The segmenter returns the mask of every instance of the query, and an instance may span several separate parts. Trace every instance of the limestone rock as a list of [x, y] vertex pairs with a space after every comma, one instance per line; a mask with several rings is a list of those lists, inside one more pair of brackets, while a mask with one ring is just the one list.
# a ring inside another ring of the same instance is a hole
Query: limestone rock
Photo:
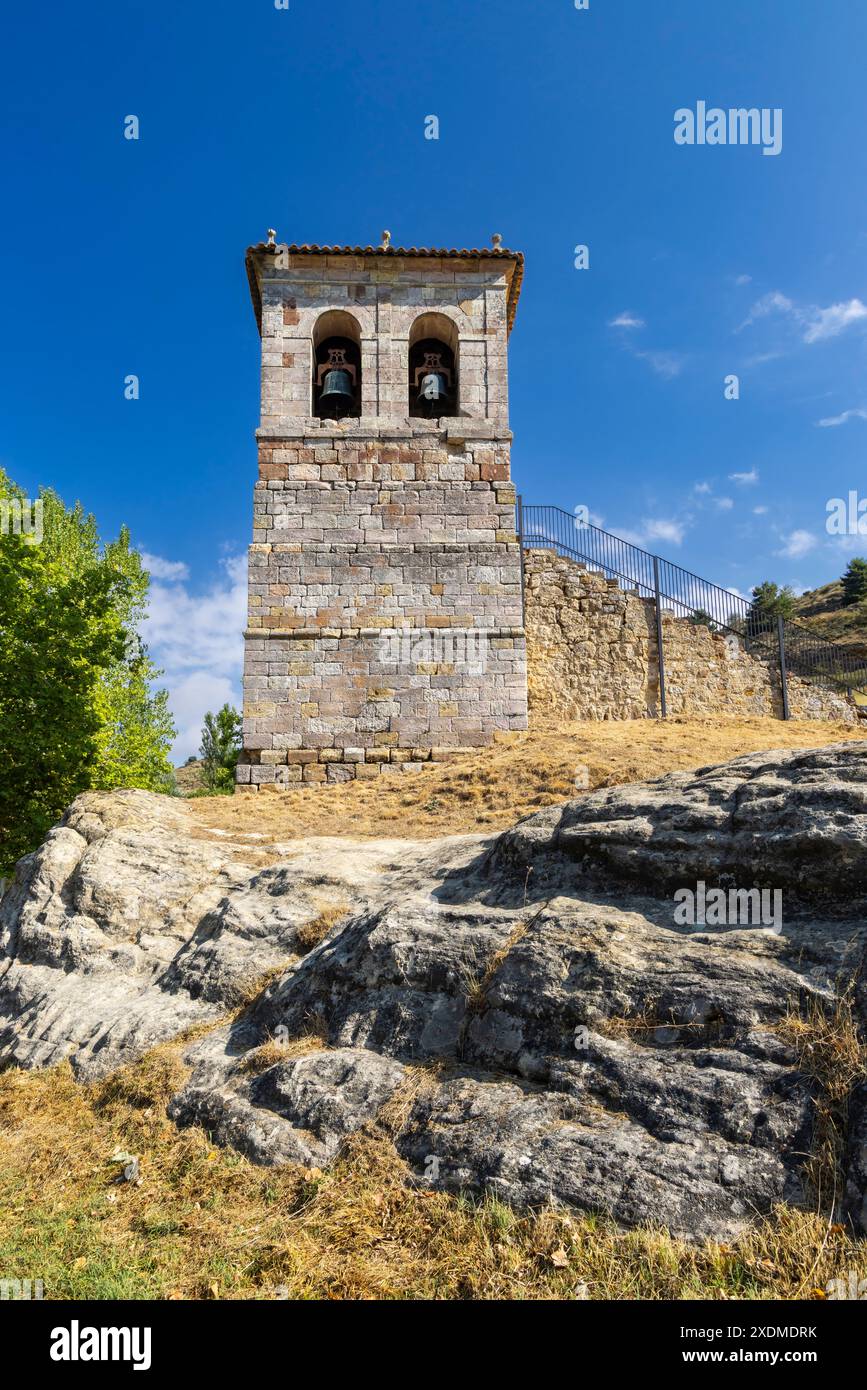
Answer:
[[722, 765], [667, 776], [645, 785], [609, 788], [529, 818], [501, 838], [493, 851], [492, 869], [532, 867], [536, 893], [541, 878], [562, 882], [564, 858], [575, 862], [579, 874], [605, 882], [634, 883], [665, 888], [696, 883], [771, 886], [805, 898], [844, 898], [867, 891], [867, 742], [857, 742], [817, 750], [779, 751], [746, 755]]
[[[20, 862], [15, 882], [0, 904], [0, 1058], [30, 1067], [69, 1058], [78, 1076], [97, 1076], [196, 1023], [213, 1025], [186, 1049], [189, 1077], [169, 1108], [176, 1123], [200, 1125], [260, 1163], [330, 1164], [348, 1135], [388, 1112], [397, 1147], [420, 1183], [495, 1192], [520, 1207], [551, 1201], [609, 1213], [625, 1225], [650, 1220], [690, 1238], [728, 1237], [779, 1201], [803, 1205], [817, 1085], [802, 1072], [783, 1025], [788, 1013], [806, 1005], [828, 1010], [864, 960], [867, 941], [867, 742], [817, 750], [760, 754], [644, 785], [599, 791], [529, 818], [504, 835], [419, 842], [312, 839], [277, 847], [274, 864], [253, 863], [249, 845], [202, 830], [190, 806], [137, 791], [80, 796], [38, 851]], [[675, 918], [673, 891], [710, 884], [781, 887], [784, 907], [781, 927], [684, 925]], [[867, 1231], [867, 1078], [853, 1094], [845, 1159], [845, 1214]], [[296, 934], [330, 902], [347, 908], [320, 945], [303, 955]], [[862, 965], [855, 998], [867, 1024], [867, 976]]]
[[189, 1055], [196, 1063], [190, 1083], [171, 1101], [168, 1114], [180, 1124], [198, 1123], [209, 1130], [219, 1142], [234, 1145], [255, 1161], [270, 1165], [293, 1160], [309, 1166], [322, 1166], [334, 1159], [345, 1136], [355, 1131], [375, 1115], [401, 1084], [405, 1070], [400, 1064], [374, 1052], [358, 1049], [324, 1051], [273, 1063], [260, 1074], [251, 1076], [236, 1064], [224, 1079], [207, 1047]]

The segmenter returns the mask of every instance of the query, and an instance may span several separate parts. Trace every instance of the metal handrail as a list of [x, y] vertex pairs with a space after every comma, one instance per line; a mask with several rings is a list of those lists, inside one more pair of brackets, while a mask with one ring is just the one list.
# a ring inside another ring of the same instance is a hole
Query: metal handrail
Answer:
[[571, 514], [556, 506], [523, 504], [518, 512], [522, 547], [550, 548], [605, 575], [643, 598], [664, 602], [675, 616], [706, 624], [713, 630], [736, 635], [748, 649], [772, 658], [784, 651], [789, 673], [824, 685], [839, 692], [856, 690], [867, 695], [867, 664], [840, 645], [817, 637], [811, 630], [789, 619], [782, 623], [749, 600]]

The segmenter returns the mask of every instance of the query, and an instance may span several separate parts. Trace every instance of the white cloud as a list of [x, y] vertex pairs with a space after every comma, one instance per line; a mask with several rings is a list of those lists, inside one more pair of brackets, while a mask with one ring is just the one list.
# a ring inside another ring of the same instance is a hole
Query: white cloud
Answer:
[[858, 554], [863, 555], [867, 549], [864, 535], [843, 535], [830, 538], [828, 544], [840, 550], [845, 554]]
[[671, 544], [678, 545], [682, 543], [686, 529], [683, 523], [673, 520], [657, 518], [653, 519], [646, 519], [642, 524], [642, 531], [647, 541], [661, 540]]
[[676, 520], [661, 518], [644, 518], [637, 529], [614, 526], [613, 534], [627, 542], [641, 548], [647, 548], [650, 543], [660, 541], [674, 545], [681, 545], [685, 534], [686, 525]]
[[191, 755], [198, 755], [201, 739], [203, 718], [206, 711], [217, 712], [226, 702], [240, 709], [238, 686], [230, 679], [210, 674], [204, 671], [198, 671], [180, 679], [170, 687], [170, 704], [178, 732], [172, 751], [172, 758], [176, 766], [182, 763]]
[[748, 274], [741, 274], [735, 277], [735, 284], [739, 286], [744, 286], [752, 282], [752, 277]]
[[765, 515], [768, 511], [768, 507], [765, 505], [760, 505], [753, 508], [753, 514], [758, 515]]
[[[702, 482], [694, 485], [693, 493], [695, 497], [704, 499], [715, 508], [720, 511], [729, 511], [735, 506], [732, 498], [727, 496], [714, 496], [711, 483]], [[703, 499], [695, 505], [701, 510], [705, 509], [705, 503]]]
[[788, 316], [803, 328], [802, 341], [809, 344], [835, 337], [853, 324], [867, 319], [867, 307], [857, 297], [822, 308], [818, 306], [800, 306], [787, 296], [778, 291], [772, 291], [759, 299], [751, 308], [746, 318], [737, 331], [771, 315], [780, 314]]
[[803, 529], [795, 529], [784, 540], [784, 547], [774, 553], [778, 556], [784, 558], [797, 559], [803, 557], [817, 545], [817, 539], [813, 534]]
[[817, 422], [817, 426], [825, 428], [840, 426], [846, 423], [851, 419], [860, 419], [867, 420], [867, 410], [859, 408], [847, 410], [836, 416], [823, 418]]
[[[168, 689], [170, 706], [179, 731], [172, 753], [175, 763], [198, 751], [203, 714], [227, 702], [241, 708], [240, 680], [247, 607], [246, 556], [234, 556], [222, 561], [223, 573], [202, 592], [193, 594], [184, 583], [152, 582], [148, 614], [141, 633], [156, 664], [166, 672], [159, 683]], [[176, 562], [158, 561], [168, 569], [162, 575], [170, 579], [179, 578]]]
[[769, 351], [763, 353], [753, 354], [745, 359], [745, 363], [748, 367], [759, 366], [778, 359], [784, 355], [781, 351]]
[[796, 312], [794, 302], [779, 291], [772, 291], [761, 297], [751, 308], [746, 318], [740, 326], [739, 331], [757, 321], [775, 313], [789, 313]]
[[[623, 335], [619, 340], [619, 345], [636, 358], [647, 362], [657, 374], [667, 379], [673, 378], [680, 374], [686, 361], [685, 355], [669, 350], [637, 350], [627, 336]], [[608, 327], [629, 330], [643, 329], [647, 322], [631, 311], [624, 310], [608, 322]]]
[[756, 484], [759, 480], [759, 472], [754, 468], [748, 472], [733, 472], [728, 475], [729, 480], [734, 482], [739, 485], [751, 485]]
[[824, 309], [811, 310], [812, 318], [804, 334], [804, 342], [811, 343], [836, 336], [853, 323], [867, 318], [867, 307], [857, 297], [848, 301], [832, 305]]
[[628, 311], [623, 311], [610, 321], [608, 327], [627, 328], [642, 328], [646, 325], [644, 320]]
[[636, 357], [646, 361], [658, 375], [668, 379], [678, 376], [683, 369], [684, 359], [681, 355], [673, 351], [657, 350], [635, 352]]
[[140, 553], [143, 566], [150, 573], [152, 578], [170, 581], [183, 580], [189, 578], [189, 570], [186, 562], [176, 561], [170, 561], [141, 549]]

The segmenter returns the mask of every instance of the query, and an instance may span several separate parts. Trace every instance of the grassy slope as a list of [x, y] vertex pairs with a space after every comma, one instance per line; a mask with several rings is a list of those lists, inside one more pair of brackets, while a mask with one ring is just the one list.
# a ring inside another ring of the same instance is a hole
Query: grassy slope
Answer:
[[485, 833], [512, 825], [518, 818], [576, 795], [576, 773], [586, 767], [589, 788], [646, 780], [673, 770], [694, 768], [762, 749], [813, 747], [849, 739], [867, 739], [867, 726], [769, 719], [675, 718], [668, 720], [584, 721], [507, 736], [498, 745], [450, 764], [430, 764], [418, 773], [389, 772], [372, 780], [189, 802], [202, 827], [254, 834], [278, 841], [310, 834], [366, 836], [432, 837], [458, 833]]
[[[214, 1148], [202, 1130], [179, 1131], [165, 1118], [165, 1103], [184, 1077], [180, 1043], [175, 1042], [96, 1086], [77, 1086], [66, 1065], [43, 1073], [6, 1072], [0, 1076], [0, 1275], [43, 1280], [48, 1298], [607, 1298], [821, 1298], [827, 1281], [853, 1272], [867, 1278], [867, 1250], [822, 1214], [780, 1210], [730, 1246], [690, 1247], [656, 1231], [619, 1232], [604, 1220], [549, 1211], [522, 1218], [496, 1201], [473, 1201], [410, 1185], [388, 1135], [407, 1093], [370, 1130], [354, 1138], [332, 1171], [257, 1168], [232, 1151]], [[198, 800], [190, 803], [201, 825], [254, 830], [276, 840], [310, 832], [431, 835], [510, 824], [519, 813], [569, 795], [577, 762], [587, 763], [592, 786], [629, 781], [769, 747], [812, 746], [854, 736], [849, 728], [757, 720], [583, 725], [520, 736], [471, 762], [351, 787], [332, 787], [271, 797]], [[842, 1123], [853, 1069], [863, 1071], [863, 1058], [848, 1015], [837, 1020], [801, 1020], [791, 1026], [806, 1066], [821, 1078], [826, 1099], [817, 1115], [817, 1163], [834, 1162], [829, 1126]], [[115, 1181], [123, 1165], [110, 1157], [120, 1148], [141, 1156], [141, 1185]]]
[[841, 582], [838, 580], [801, 595], [796, 601], [796, 620], [814, 630], [817, 635], [840, 644], [857, 648], [867, 661], [867, 599], [855, 604], [844, 604]]

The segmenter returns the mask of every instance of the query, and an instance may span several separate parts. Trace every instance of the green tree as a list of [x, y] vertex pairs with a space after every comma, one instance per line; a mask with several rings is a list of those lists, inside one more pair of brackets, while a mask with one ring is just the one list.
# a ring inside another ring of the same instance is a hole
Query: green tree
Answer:
[[[174, 732], [163, 692], [152, 693], [149, 683], [157, 674], [135, 632], [146, 605], [148, 578], [124, 528], [116, 542], [101, 545], [94, 518], [78, 504], [68, 510], [55, 492], [42, 491], [42, 541], [23, 534], [0, 534], [0, 756], [4, 768], [0, 786], [0, 872], [8, 872], [17, 857], [34, 848], [72, 799], [82, 790], [126, 785], [171, 791], [174, 779], [167, 752]], [[22, 491], [0, 469], [0, 500], [25, 502]]]
[[752, 589], [753, 606], [763, 612], [775, 616], [781, 616], [785, 619], [793, 618], [795, 611], [795, 595], [790, 585], [780, 587], [772, 581], [765, 581]]
[[237, 711], [227, 703], [214, 716], [210, 711], [204, 717], [200, 755], [203, 765], [203, 779], [206, 787], [212, 792], [227, 793], [233, 790], [235, 769], [241, 749], [242, 719]]
[[861, 557], [854, 557], [849, 563], [841, 581], [844, 599], [847, 604], [856, 603], [867, 597], [867, 560]]
[[692, 625], [706, 625], [709, 629], [714, 630], [716, 625], [712, 616], [708, 611], [702, 608], [698, 608], [691, 613], [688, 620]]
[[752, 589], [752, 606], [747, 622], [748, 635], [753, 636], [768, 632], [771, 628], [776, 626], [776, 619], [781, 616], [785, 621], [795, 616], [795, 596], [791, 586], [780, 586], [770, 581], [765, 581]]

